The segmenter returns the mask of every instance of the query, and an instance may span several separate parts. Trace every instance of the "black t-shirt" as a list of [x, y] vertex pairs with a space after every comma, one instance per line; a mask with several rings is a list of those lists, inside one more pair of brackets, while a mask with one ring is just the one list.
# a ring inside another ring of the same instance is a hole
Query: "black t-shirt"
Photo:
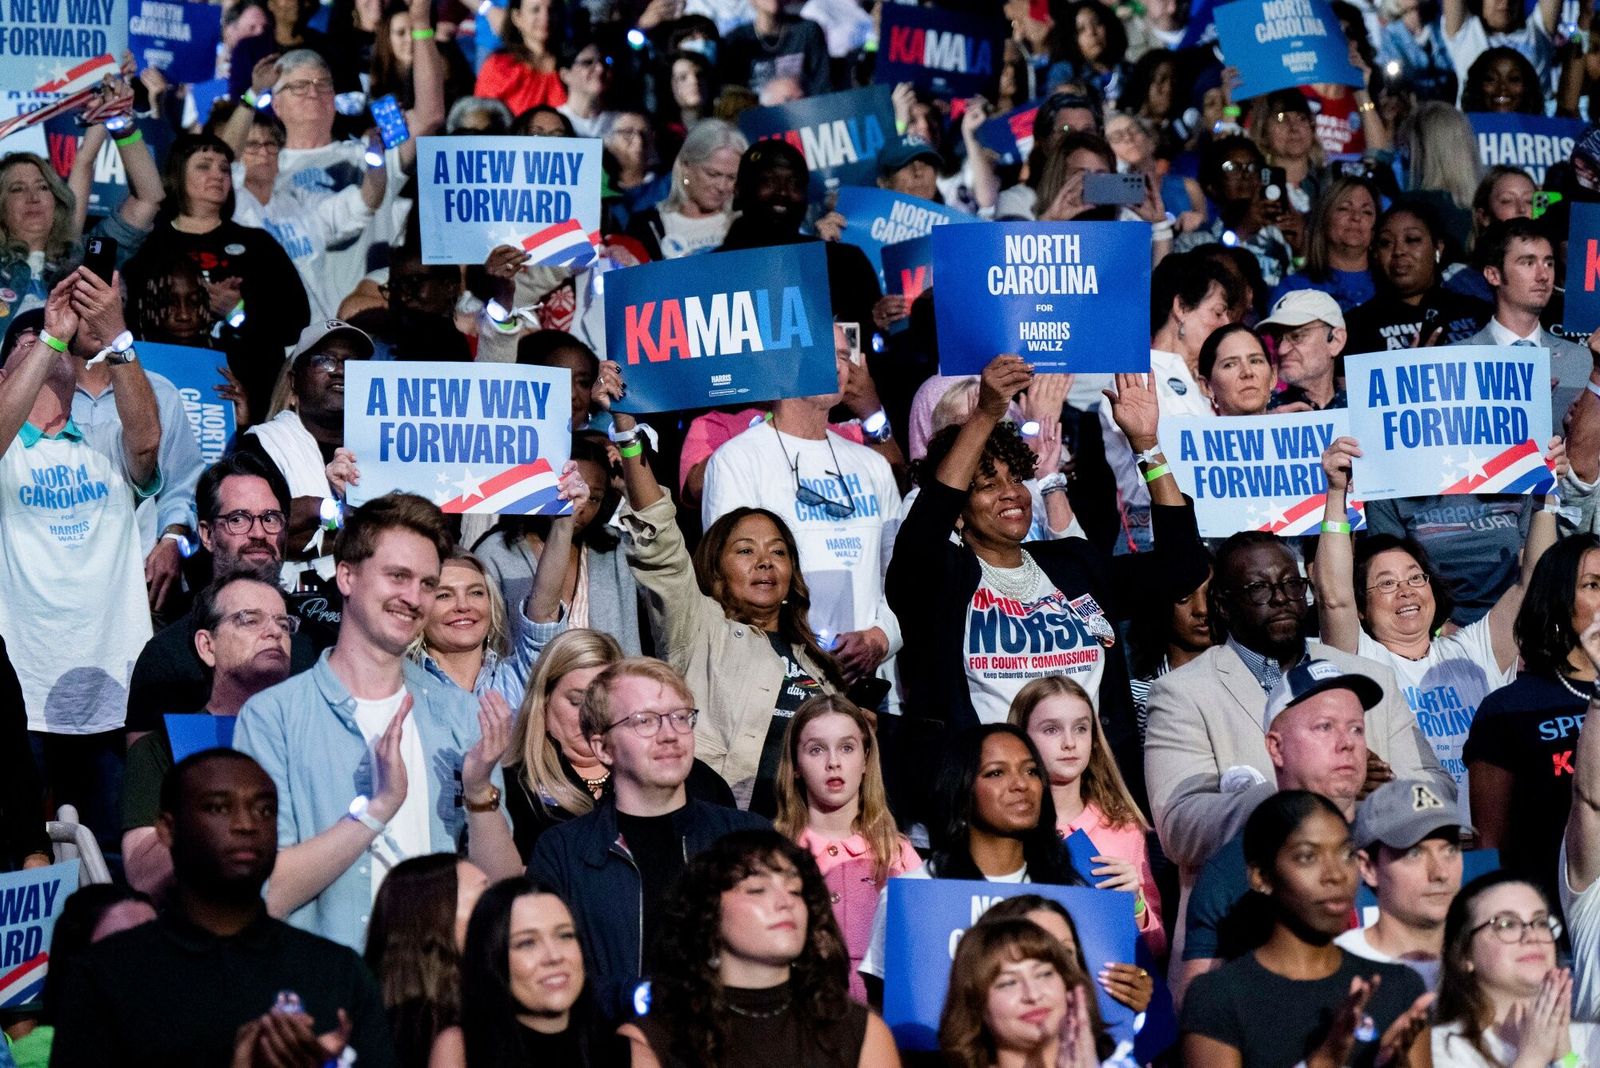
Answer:
[[650, 817], [633, 816], [619, 811], [617, 815], [618, 827], [623, 843], [633, 858], [641, 877], [643, 949], [646, 974], [650, 974], [656, 932], [659, 928], [661, 908], [672, 885], [686, 864], [685, 849], [682, 836], [673, 824], [676, 813]]
[[1305, 1060], [1324, 1039], [1333, 1016], [1348, 994], [1352, 978], [1380, 975], [1383, 981], [1365, 1008], [1377, 1031], [1373, 1041], [1356, 1042], [1347, 1064], [1355, 1068], [1371, 1065], [1378, 1050], [1377, 1038], [1426, 991], [1420, 976], [1408, 966], [1367, 961], [1344, 952], [1341, 966], [1327, 978], [1316, 980], [1290, 980], [1264, 968], [1252, 952], [1195, 979], [1184, 1000], [1180, 1031], [1208, 1036], [1241, 1052], [1242, 1068], [1282, 1068]]
[[1462, 753], [1470, 775], [1473, 762], [1484, 763], [1510, 772], [1512, 779], [1507, 826], [1511, 831], [1499, 845], [1502, 867], [1544, 888], [1551, 902], [1560, 901], [1556, 882], [1559, 852], [1571, 805], [1575, 747], [1588, 704], [1548, 676], [1524, 675], [1487, 695], [1480, 704]]
[[[1349, 336], [1344, 352], [1352, 354], [1409, 349], [1426, 321], [1431, 329], [1443, 327], [1438, 343], [1444, 345], [1461, 343], [1482, 329], [1493, 314], [1493, 307], [1479, 300], [1438, 287], [1426, 293], [1419, 304], [1412, 305], [1384, 292], [1350, 311], [1345, 318]], [[1351, 382], [1351, 388], [1358, 391], [1365, 387]]]
[[787, 728], [800, 704], [808, 698], [822, 692], [818, 683], [795, 657], [789, 643], [773, 632], [766, 636], [784, 665], [785, 675], [763, 745], [749, 810], [772, 819], [776, 814], [775, 782]]

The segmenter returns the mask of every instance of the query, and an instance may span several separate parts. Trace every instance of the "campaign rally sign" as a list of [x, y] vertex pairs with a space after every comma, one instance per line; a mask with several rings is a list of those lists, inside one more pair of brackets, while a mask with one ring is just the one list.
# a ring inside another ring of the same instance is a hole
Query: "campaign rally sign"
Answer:
[[36, 89], [55, 92], [71, 92], [82, 87], [77, 84], [77, 69], [88, 63], [99, 63], [102, 57], [113, 57], [107, 69], [113, 72], [128, 43], [128, 0], [10, 0], [0, 8], [0, 87], [11, 89]]
[[979, 143], [996, 154], [998, 164], [1004, 166], [1017, 165], [1024, 161], [1031, 151], [1033, 144], [1033, 129], [1038, 110], [1043, 101], [1036, 100], [1006, 112], [985, 122], [979, 127], [976, 135]]
[[557, 495], [559, 475], [571, 449], [570, 371], [502, 363], [408, 362], [357, 361], [346, 369], [345, 443], [356, 455], [362, 480], [349, 488], [348, 501], [355, 506], [392, 491], [414, 492], [430, 499], [447, 514], [486, 513], [557, 515], [571, 510]]
[[657, 412], [821, 394], [838, 389], [825, 249], [820, 241], [703, 255], [642, 265], [611, 272], [606, 276], [606, 336], [609, 358], [622, 365], [628, 393], [615, 407], [630, 412]]
[[1538, 186], [1543, 184], [1547, 168], [1555, 163], [1568, 161], [1575, 145], [1588, 127], [1581, 120], [1537, 115], [1485, 113], [1467, 113], [1478, 146], [1481, 161], [1485, 167], [1504, 165], [1519, 167], [1527, 171]]
[[130, 0], [132, 7], [129, 23], [129, 43], [141, 69], [153, 67], [163, 72], [170, 81], [180, 83], [202, 82], [212, 79], [216, 71], [216, 52], [221, 30], [221, 7], [208, 3], [161, 0]]
[[236, 416], [233, 404], [218, 397], [214, 387], [224, 381], [219, 370], [226, 366], [226, 354], [217, 351], [141, 341], [138, 347], [140, 361], [148, 372], [157, 373], [168, 379], [178, 390], [203, 460], [208, 466], [221, 459], [236, 431]]
[[1475, 493], [1540, 494], [1552, 491], [1556, 479], [1541, 455], [1551, 422], [1550, 357], [1548, 349], [1528, 347], [1454, 346], [1345, 356], [1351, 434], [1364, 452], [1353, 464], [1354, 489], [1364, 501], [1402, 497]]
[[877, 155], [896, 130], [890, 88], [884, 84], [807, 98], [787, 104], [749, 109], [739, 115], [740, 130], [752, 141], [781, 137], [803, 153], [810, 171], [811, 192], [814, 197], [841, 184], [872, 185], [877, 177]]
[[[883, 246], [881, 250], [882, 274], [885, 294], [905, 296], [908, 309], [924, 291], [932, 286], [932, 261], [933, 253], [931, 237], [919, 237]], [[898, 334], [909, 327], [909, 314], [890, 323], [889, 334]]]
[[598, 139], [507, 136], [418, 138], [417, 176], [423, 258], [425, 264], [481, 264], [492, 249], [503, 244], [528, 249], [530, 263], [581, 268], [594, 260], [601, 218], [601, 143]]
[[1232, 94], [1235, 99], [1247, 99], [1277, 90], [1318, 83], [1362, 86], [1361, 73], [1349, 62], [1347, 42], [1339, 22], [1327, 0], [1233, 0], [1214, 9], [1215, 25], [1226, 63], [1237, 68], [1242, 81]]
[[192, 755], [210, 748], [231, 748], [237, 720], [235, 716], [217, 715], [202, 712], [195, 714], [168, 714], [163, 717], [174, 764]]
[[934, 302], [942, 375], [977, 374], [998, 353], [1020, 353], [1039, 373], [1146, 372], [1150, 368], [1148, 319], [1128, 311], [1149, 304], [1151, 227], [1143, 222], [1010, 222], [935, 229], [932, 234], [935, 270], [945, 291], [957, 294], [959, 299]]
[[977, 221], [976, 217], [924, 199], [877, 188], [848, 186], [839, 188], [836, 209], [847, 221], [840, 240], [861, 248], [879, 274], [881, 283], [887, 284], [882, 253], [885, 246], [925, 236], [936, 227], [951, 223], [969, 223]]
[[[1284, 536], [1316, 535], [1324, 516], [1327, 486], [1320, 456], [1335, 439], [1349, 434], [1347, 410], [1333, 409], [1324, 411], [1227, 418], [1181, 417], [1161, 420], [1160, 435], [1163, 452], [1184, 493], [1192, 498], [1201, 536], [1224, 538], [1241, 531], [1263, 531]], [[1350, 506], [1347, 517], [1354, 530], [1365, 526], [1360, 505]]]
[[36, 1003], [40, 1000], [48, 968], [49, 951], [54, 924], [67, 898], [79, 885], [79, 861], [75, 859], [56, 864], [0, 875], [0, 1009], [11, 1009]]
[[1576, 202], [1571, 205], [1564, 313], [1563, 323], [1568, 335], [1579, 343], [1600, 326], [1600, 204]]
[[874, 82], [892, 85], [907, 81], [938, 95], [965, 97], [989, 91], [994, 86], [1007, 32], [1006, 24], [994, 19], [908, 4], [883, 5]]
[[[884, 954], [884, 1017], [901, 1049], [936, 1050], [938, 1025], [946, 995], [951, 964], [961, 935], [997, 902], [1019, 894], [1039, 894], [1062, 903], [1072, 916], [1090, 969], [1097, 969], [1105, 962], [1134, 962], [1137, 936], [1131, 895], [1127, 892], [1031, 883], [900, 878], [887, 882]], [[1099, 1011], [1112, 1036], [1121, 1041], [1133, 1038], [1133, 1011], [1097, 989]]]

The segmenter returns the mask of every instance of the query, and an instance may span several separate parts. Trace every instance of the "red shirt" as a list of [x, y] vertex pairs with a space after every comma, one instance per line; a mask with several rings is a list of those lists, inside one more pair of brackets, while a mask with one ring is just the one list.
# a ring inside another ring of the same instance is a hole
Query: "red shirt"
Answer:
[[537, 105], [545, 104], [558, 107], [567, 101], [566, 89], [555, 72], [538, 71], [506, 52], [494, 52], [485, 62], [478, 75], [474, 91], [475, 96], [500, 99], [515, 116]]

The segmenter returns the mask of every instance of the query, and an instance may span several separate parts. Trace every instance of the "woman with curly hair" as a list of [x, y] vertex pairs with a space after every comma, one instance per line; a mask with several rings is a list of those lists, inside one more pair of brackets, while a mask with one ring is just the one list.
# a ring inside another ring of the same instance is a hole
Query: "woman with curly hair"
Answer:
[[690, 860], [664, 909], [649, 1013], [622, 1027], [619, 1033], [630, 1042], [632, 1068], [739, 1068], [769, 1065], [775, 1053], [795, 1068], [898, 1068], [899, 1060], [891, 1034], [880, 1018], [849, 998], [846, 977], [848, 956], [833, 916], [827, 886], [808, 852], [776, 832], [754, 830], [730, 833]]

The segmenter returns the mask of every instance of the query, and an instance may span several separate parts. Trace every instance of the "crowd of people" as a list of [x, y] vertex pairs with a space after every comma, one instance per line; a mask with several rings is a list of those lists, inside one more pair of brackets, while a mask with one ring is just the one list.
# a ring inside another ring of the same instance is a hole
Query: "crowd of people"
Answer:
[[[882, 1068], [937, 1059], [960, 1068], [1600, 1066], [1600, 732], [1585, 719], [1600, 690], [1600, 334], [1568, 330], [1563, 287], [1573, 206], [1600, 199], [1580, 160], [1485, 166], [1467, 113], [1586, 118], [1599, 83], [1588, 0], [1332, 0], [1360, 86], [1313, 84], [1246, 99], [1200, 0], [930, 0], [931, 6], [1006, 22], [990, 86], [971, 98], [894, 85], [895, 128], [874, 161], [878, 188], [983, 220], [1086, 223], [1150, 234], [1150, 307], [1107, 293], [1101, 315], [1149, 315], [1149, 374], [1042, 373], [1019, 354], [988, 354], [981, 375], [942, 376], [934, 306], [968, 294], [888, 287], [796, 143], [745, 138], [741, 114], [872, 84], [887, 0], [295, 0], [226, 0], [215, 74], [233, 88], [215, 103], [129, 58], [92, 96], [65, 145], [0, 158], [0, 874], [52, 865], [47, 819], [71, 805], [109, 863], [58, 908], [41, 1000], [0, 1011], [3, 1068], [139, 1065], [500, 1067], [510, 1065]], [[1321, 455], [1326, 510], [1316, 535], [1205, 537], [1161, 445], [1163, 423], [1346, 408], [1344, 356], [1453, 344], [1549, 350], [1554, 425], [1533, 428], [1556, 489], [1371, 501], [1352, 532], [1362, 441], [1340, 436]], [[820, 241], [834, 316], [835, 383], [825, 393], [708, 410], [627, 414], [628, 367], [607, 358], [604, 274], [649, 262]], [[367, 360], [483, 361], [556, 369], [571, 381], [559, 516], [452, 514], [407, 492], [349, 503], [363, 460], [345, 440], [346, 367]], [[508, 244], [467, 265], [430, 262], [417, 213], [418, 136], [592, 137], [603, 143], [602, 224], [592, 265], [541, 266]], [[211, 369], [238, 431], [210, 464], [191, 425], [195, 400], [138, 359], [153, 344], [181, 346]], [[991, 883], [960, 932], [908, 915], [894, 880]], [[171, 715], [212, 716], [222, 748], [177, 747]], [[1138, 204], [1097, 203], [1090, 175], [1135, 175]], [[907, 974], [906, 931], [935, 945], [939, 974]], [[938, 1019], [906, 1019], [907, 990], [946, 988]], [[372, 104], [390, 96], [411, 136], [382, 139]], [[1014, 156], [981, 131], [1021, 108]], [[1091, 956], [1115, 927], [1130, 939], [1112, 961]], [[116, 156], [121, 185], [108, 196], [96, 162]], [[24, 960], [0, 942], [0, 983]]]

